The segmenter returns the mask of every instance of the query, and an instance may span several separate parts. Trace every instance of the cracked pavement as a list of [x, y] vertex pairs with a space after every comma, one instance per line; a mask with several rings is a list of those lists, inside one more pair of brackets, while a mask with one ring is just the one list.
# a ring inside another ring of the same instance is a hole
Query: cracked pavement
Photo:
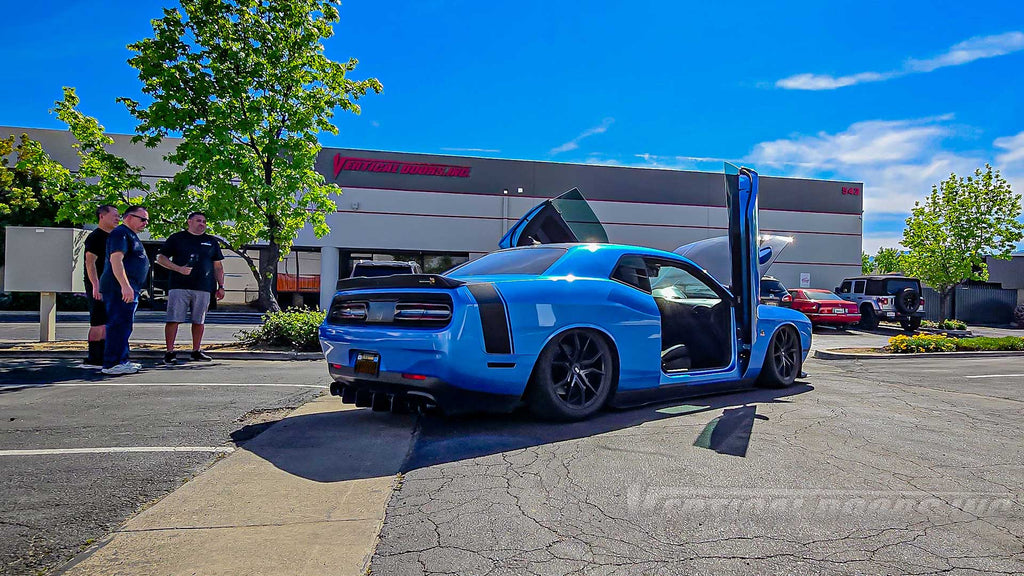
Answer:
[[[538, 423], [522, 415], [455, 418], [421, 417], [399, 490], [392, 495], [371, 569], [372, 574], [519, 574], [656, 575], [683, 574], [1024, 574], [1024, 357], [950, 360], [915, 359], [807, 362], [808, 380], [786, 391], [753, 391], [607, 413], [583, 424]], [[726, 409], [753, 405], [751, 427], [715, 431]], [[711, 442], [747, 442], [744, 457], [694, 445], [703, 432]], [[969, 380], [965, 375], [1017, 375]]]

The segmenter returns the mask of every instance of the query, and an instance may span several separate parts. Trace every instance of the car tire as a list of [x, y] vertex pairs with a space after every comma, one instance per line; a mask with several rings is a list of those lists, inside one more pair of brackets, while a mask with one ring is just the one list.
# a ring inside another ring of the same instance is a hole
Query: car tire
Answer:
[[878, 328], [879, 320], [874, 310], [870, 305], [866, 305], [861, 308], [861, 315], [860, 326], [866, 329], [872, 330]]
[[900, 323], [902, 327], [905, 331], [915, 331], [919, 329], [921, 324], [921, 317], [910, 317], [908, 318], [901, 318]]
[[773, 335], [767, 349], [761, 372], [757, 382], [759, 386], [770, 388], [783, 388], [792, 385], [801, 372], [802, 364], [802, 354], [800, 337], [796, 330], [789, 327], [784, 327], [776, 331]]
[[545, 347], [538, 358], [526, 396], [528, 407], [535, 415], [544, 419], [570, 421], [588, 418], [603, 408], [615, 384], [614, 352], [606, 338], [594, 330], [572, 329], [555, 336]]

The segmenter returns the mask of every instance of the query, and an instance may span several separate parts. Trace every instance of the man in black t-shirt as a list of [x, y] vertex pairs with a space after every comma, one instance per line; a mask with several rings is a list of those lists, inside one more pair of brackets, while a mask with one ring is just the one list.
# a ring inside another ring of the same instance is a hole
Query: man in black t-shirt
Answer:
[[106, 334], [105, 327], [107, 317], [104, 303], [100, 291], [99, 280], [105, 266], [106, 256], [106, 243], [110, 232], [118, 225], [120, 218], [117, 208], [110, 205], [101, 205], [97, 209], [98, 228], [90, 233], [85, 240], [85, 288], [90, 318], [90, 328], [88, 334], [88, 357], [80, 366], [84, 368], [101, 369], [103, 365], [103, 357]]
[[192, 347], [191, 359], [202, 361], [212, 360], [201, 348], [206, 313], [209, 307], [212, 292], [218, 300], [224, 298], [224, 285], [223, 256], [217, 239], [205, 233], [207, 226], [206, 216], [201, 212], [192, 212], [187, 219], [187, 230], [173, 234], [167, 238], [157, 257], [157, 263], [169, 270], [169, 281], [167, 315], [165, 330], [166, 351], [164, 361], [166, 365], [176, 364], [175, 341], [179, 323], [191, 321]]

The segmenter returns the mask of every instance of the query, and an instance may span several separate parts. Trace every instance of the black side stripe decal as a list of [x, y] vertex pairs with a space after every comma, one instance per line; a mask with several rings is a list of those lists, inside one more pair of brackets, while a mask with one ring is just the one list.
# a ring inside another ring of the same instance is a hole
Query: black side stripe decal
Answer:
[[511, 354], [513, 349], [505, 304], [500, 295], [491, 283], [468, 284], [468, 288], [479, 306], [486, 352], [494, 354]]

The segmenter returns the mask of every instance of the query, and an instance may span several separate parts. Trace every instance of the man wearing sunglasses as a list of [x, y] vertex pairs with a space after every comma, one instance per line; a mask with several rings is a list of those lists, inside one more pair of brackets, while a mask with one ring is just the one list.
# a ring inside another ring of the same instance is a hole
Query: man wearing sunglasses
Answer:
[[129, 339], [133, 328], [134, 316], [138, 303], [138, 296], [147, 279], [150, 263], [138, 234], [149, 224], [148, 212], [144, 207], [136, 205], [128, 208], [125, 212], [121, 224], [111, 231], [106, 247], [106, 265], [100, 279], [100, 287], [107, 313], [106, 336], [102, 373], [109, 375], [131, 374], [139, 371], [141, 365], [129, 361]]

